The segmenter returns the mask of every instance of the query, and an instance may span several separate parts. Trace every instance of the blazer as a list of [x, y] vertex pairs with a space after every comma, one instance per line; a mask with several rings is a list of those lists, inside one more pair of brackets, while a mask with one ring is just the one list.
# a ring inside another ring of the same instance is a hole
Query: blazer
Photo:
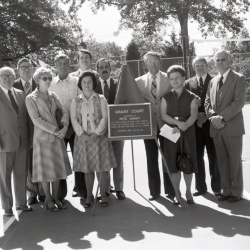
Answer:
[[[108, 104], [114, 104], [116, 94], [117, 84], [113, 78], [110, 78], [110, 89], [109, 96], [108, 101], [107, 99]], [[95, 90], [96, 93], [100, 94], [104, 94], [102, 90], [102, 88], [100, 80], [98, 80], [98, 82], [97, 86]]]
[[201, 103], [199, 107], [198, 108], [198, 112], [204, 112], [205, 114], [205, 107], [204, 107], [206, 96], [207, 89], [210, 81], [211, 81], [212, 77], [208, 74], [207, 75], [203, 85], [202, 93], [199, 93], [198, 88], [198, 83], [197, 78], [196, 76], [189, 79], [185, 81], [184, 85], [186, 89], [190, 91], [196, 95], [200, 97], [201, 101]]
[[151, 89], [150, 87], [148, 74], [146, 74], [142, 76], [135, 79], [137, 85], [145, 102], [147, 103], [151, 103], [152, 123], [153, 135], [156, 135], [158, 131], [158, 127], [161, 128], [164, 124], [164, 122], [161, 117], [160, 107], [161, 103], [161, 97], [168, 93], [171, 88], [167, 74], [161, 71], [160, 72], [160, 83], [158, 87], [159, 87], [159, 95], [156, 99], [152, 96]]
[[[14, 87], [23, 91], [24, 91], [24, 88], [20, 77], [19, 79], [15, 80], [13, 87]], [[32, 79], [32, 91], [34, 91], [35, 90], [37, 86], [33, 78]]]
[[26, 97], [26, 104], [28, 112], [34, 124], [34, 134], [33, 143], [42, 142], [54, 142], [55, 138], [54, 132], [58, 129], [58, 125], [56, 119], [56, 109], [59, 108], [62, 110], [62, 117], [61, 122], [65, 125], [69, 125], [69, 117], [68, 113], [55, 93], [49, 91], [49, 97], [51, 101], [52, 106], [50, 111], [38, 89], [34, 91]]
[[[205, 110], [209, 119], [214, 115], [221, 115], [225, 121], [225, 125], [220, 131], [228, 136], [237, 136], [245, 134], [244, 126], [242, 109], [245, 103], [246, 97], [246, 84], [245, 77], [241, 74], [234, 71], [230, 70], [227, 76], [226, 80], [220, 90], [217, 91], [218, 83], [219, 85], [220, 75], [218, 75], [212, 79], [209, 85], [207, 92], [205, 103]], [[211, 123], [210, 128], [210, 137], [216, 137], [218, 130], [214, 128]]]
[[28, 121], [27, 120], [27, 112], [25, 104], [25, 93], [17, 89], [13, 88], [14, 93], [16, 97], [18, 108], [18, 115], [12, 105], [1, 88], [0, 89], [0, 115], [1, 119], [0, 126], [0, 152], [12, 152], [17, 151], [20, 146], [27, 148], [29, 147]]

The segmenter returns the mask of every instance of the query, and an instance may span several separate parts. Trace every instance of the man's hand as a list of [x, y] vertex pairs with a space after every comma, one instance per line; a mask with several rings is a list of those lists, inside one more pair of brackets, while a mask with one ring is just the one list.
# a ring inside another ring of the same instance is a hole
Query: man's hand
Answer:
[[205, 123], [207, 120], [208, 119], [205, 113], [203, 112], [199, 112], [197, 118], [197, 120], [201, 123]]
[[216, 129], [220, 129], [224, 127], [225, 125], [224, 121], [223, 123], [223, 118], [221, 116], [217, 115], [218, 116], [214, 116], [210, 118], [212, 124]]
[[198, 108], [201, 104], [201, 98], [197, 96], [196, 95], [195, 102], [195, 103]]

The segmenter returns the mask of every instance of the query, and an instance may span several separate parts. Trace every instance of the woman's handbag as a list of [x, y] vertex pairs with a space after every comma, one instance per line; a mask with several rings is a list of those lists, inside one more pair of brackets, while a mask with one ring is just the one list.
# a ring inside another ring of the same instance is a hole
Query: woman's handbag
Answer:
[[62, 115], [62, 111], [61, 108], [57, 107], [55, 115], [56, 119], [59, 129], [62, 129], [64, 126], [61, 122], [63, 114]]
[[181, 131], [180, 142], [180, 147], [181, 151], [177, 156], [177, 169], [185, 174], [192, 174], [192, 168], [193, 168], [191, 159], [189, 155], [184, 152], [184, 140], [182, 132]]

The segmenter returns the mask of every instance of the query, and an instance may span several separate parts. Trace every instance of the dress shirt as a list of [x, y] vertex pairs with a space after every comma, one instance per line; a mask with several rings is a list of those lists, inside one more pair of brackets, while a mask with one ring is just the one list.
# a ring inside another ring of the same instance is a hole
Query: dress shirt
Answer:
[[61, 101], [65, 107], [68, 112], [70, 112], [70, 108], [72, 100], [81, 93], [81, 90], [77, 87], [78, 80], [76, 77], [68, 75], [66, 79], [62, 80], [59, 77], [59, 76], [54, 77], [50, 87], [49, 86], [49, 90], [55, 93]]
[[[160, 71], [155, 75], [156, 77], [156, 82], [157, 86], [156, 91], [157, 96], [156, 99], [159, 95], [159, 91], [160, 87], [159, 89], [160, 81]], [[153, 75], [149, 72], [148, 71], [149, 86], [150, 91], [152, 88]]]
[[[99, 79], [101, 83], [102, 92], [104, 95], [104, 80], [101, 78], [99, 78]], [[106, 81], [109, 88], [110, 90], [110, 76]]]
[[25, 91], [25, 83], [28, 82], [30, 85], [30, 89], [32, 93], [32, 78], [28, 81], [22, 80], [24, 79], [20, 78], [24, 89]]
[[223, 75], [219, 74], [221, 79], [221, 76], [223, 76], [222, 83], [223, 81], [223, 85], [225, 83], [227, 76], [230, 70], [230, 67]]
[[104, 96], [100, 98], [102, 117], [100, 120], [99, 124], [95, 127], [94, 118], [97, 114], [94, 114], [94, 103], [93, 99], [98, 97], [98, 93], [97, 95], [94, 91], [88, 101], [82, 93], [79, 97], [83, 100], [81, 111], [82, 121], [82, 125], [79, 123], [78, 118], [76, 112], [76, 102], [74, 98], [71, 104], [71, 112], [70, 110], [72, 124], [76, 134], [79, 136], [83, 133], [87, 133], [87, 125], [88, 121], [90, 125], [90, 131], [88, 131], [90, 133], [95, 133], [98, 135], [102, 135], [106, 131], [107, 125], [108, 115], [107, 106], [107, 102]]
[[[1, 86], [0, 86], [3, 91], [5, 94], [8, 100], [11, 102], [8, 92], [8, 90]], [[13, 87], [10, 89], [15, 100], [17, 104], [18, 106], [18, 104], [15, 92], [13, 91]]]
[[204, 85], [206, 77], [207, 77], [207, 72], [206, 74], [202, 76], [200, 76], [196, 75], [197, 80], [198, 84], [199, 87], [200, 85], [200, 81], [199, 83], [200, 77], [201, 77], [203, 82], [203, 86]]

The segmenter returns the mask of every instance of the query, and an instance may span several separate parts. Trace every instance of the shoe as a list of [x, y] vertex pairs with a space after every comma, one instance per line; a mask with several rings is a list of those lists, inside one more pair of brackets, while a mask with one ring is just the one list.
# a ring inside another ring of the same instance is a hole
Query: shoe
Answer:
[[55, 203], [55, 204], [58, 208], [59, 209], [67, 209], [67, 208], [60, 200], [56, 200]]
[[38, 201], [41, 202], [45, 202], [46, 198], [45, 194], [44, 196], [38, 196]]
[[231, 196], [228, 200], [229, 203], [237, 202], [237, 201], [241, 200], [241, 197]]
[[32, 210], [32, 208], [27, 205], [18, 205], [20, 206], [16, 206], [16, 210], [19, 210], [27, 212], [31, 212]]
[[29, 197], [27, 203], [29, 205], [33, 205], [37, 203], [38, 202], [36, 197]]
[[193, 199], [188, 199], [187, 202], [187, 204], [192, 205], [195, 203]]
[[52, 212], [57, 212], [61, 210], [56, 206], [54, 201], [45, 201], [47, 210], [48, 210]]
[[219, 197], [220, 195], [221, 197], [221, 193], [219, 192], [213, 192], [215, 196]]
[[105, 196], [101, 196], [101, 200], [100, 205], [102, 207], [107, 207], [109, 204], [107, 200], [107, 197]]
[[94, 198], [93, 196], [87, 196], [87, 197], [84, 203], [83, 204], [84, 209], [85, 208], [89, 208], [90, 207], [92, 202], [93, 202]]
[[231, 196], [226, 196], [222, 194], [218, 197], [218, 201], [224, 201], [229, 199], [230, 197]]
[[158, 195], [151, 196], [149, 199], [149, 201], [153, 201], [158, 199], [160, 197], [159, 193]]
[[79, 193], [77, 191], [73, 190], [72, 195], [72, 197], [78, 197], [79, 195]]
[[177, 206], [181, 204], [180, 203], [175, 196], [173, 200], [173, 205]]
[[12, 209], [5, 209], [4, 212], [4, 216], [7, 217], [12, 217], [14, 215]]
[[206, 192], [207, 194], [207, 191], [203, 192], [197, 191], [194, 193], [193, 192], [193, 196], [197, 196], [204, 195]]
[[173, 201], [175, 197], [175, 195], [171, 194], [166, 194], [166, 198], [167, 198]]
[[126, 198], [124, 192], [122, 191], [116, 191], [116, 195], [118, 200], [124, 200]]

